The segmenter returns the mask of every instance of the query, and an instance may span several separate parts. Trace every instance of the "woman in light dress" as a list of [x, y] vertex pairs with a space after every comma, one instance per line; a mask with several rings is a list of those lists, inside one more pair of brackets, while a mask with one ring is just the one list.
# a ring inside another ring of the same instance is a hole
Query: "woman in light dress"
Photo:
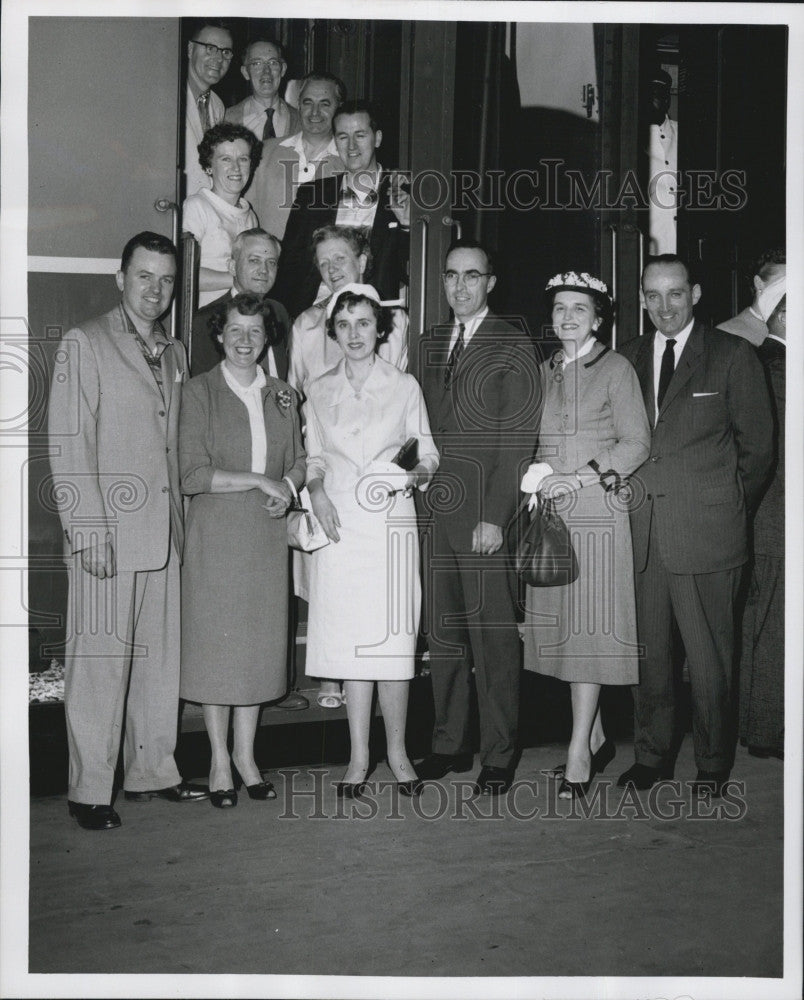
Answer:
[[[390, 331], [390, 319], [371, 285], [347, 285], [329, 305], [329, 335], [337, 340], [343, 355], [337, 366], [309, 384], [305, 407], [308, 485], [313, 509], [332, 543], [312, 554], [307, 655], [319, 677], [344, 680], [351, 746], [349, 767], [338, 787], [339, 796], [359, 797], [369, 769], [369, 731], [375, 682], [385, 725], [388, 763], [402, 794], [417, 794], [422, 786], [407, 755], [404, 740], [410, 678], [414, 672], [414, 656], [420, 612], [419, 543], [412, 489], [425, 489], [439, 463], [421, 391], [416, 380], [378, 357], [377, 342]], [[410, 438], [418, 440], [418, 464], [408, 472], [391, 461]]]

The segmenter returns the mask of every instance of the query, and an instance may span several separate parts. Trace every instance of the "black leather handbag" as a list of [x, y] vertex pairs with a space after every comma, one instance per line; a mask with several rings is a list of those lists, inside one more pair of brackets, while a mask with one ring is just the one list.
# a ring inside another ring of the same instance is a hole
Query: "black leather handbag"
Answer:
[[514, 556], [515, 569], [520, 579], [529, 586], [539, 587], [565, 586], [574, 582], [579, 574], [579, 565], [567, 526], [555, 509], [554, 503], [538, 495], [537, 504], [530, 514], [526, 509], [531, 496], [526, 495], [517, 510], [509, 528], [510, 549]]

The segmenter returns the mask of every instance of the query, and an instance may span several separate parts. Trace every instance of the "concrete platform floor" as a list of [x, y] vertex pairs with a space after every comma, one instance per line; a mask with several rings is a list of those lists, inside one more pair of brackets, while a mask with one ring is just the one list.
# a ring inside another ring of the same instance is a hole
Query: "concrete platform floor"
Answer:
[[[782, 975], [783, 765], [775, 760], [757, 760], [740, 748], [733, 777], [746, 785], [716, 807], [732, 818], [713, 819], [711, 806], [692, 811], [688, 782], [695, 774], [688, 735], [676, 771], [679, 787], [666, 786], [653, 803], [647, 792], [625, 799], [615, 777], [632, 762], [632, 746], [619, 745], [616, 759], [595, 785], [601, 794], [588, 817], [555, 797], [555, 785], [539, 773], [562, 759], [563, 745], [526, 749], [516, 777], [521, 783], [509, 799], [462, 804], [461, 775], [427, 788], [419, 803], [394, 798], [387, 787], [365, 802], [338, 803], [332, 783], [344, 772], [341, 766], [272, 773], [280, 798], [270, 803], [253, 802], [243, 795], [236, 809], [218, 812], [206, 802], [187, 804], [116, 802], [124, 826], [108, 833], [85, 833], [68, 816], [64, 795], [31, 800], [29, 972], [48, 973], [258, 973], [399, 976], [657, 976], [778, 977]], [[384, 763], [373, 773], [374, 781], [392, 778]]]

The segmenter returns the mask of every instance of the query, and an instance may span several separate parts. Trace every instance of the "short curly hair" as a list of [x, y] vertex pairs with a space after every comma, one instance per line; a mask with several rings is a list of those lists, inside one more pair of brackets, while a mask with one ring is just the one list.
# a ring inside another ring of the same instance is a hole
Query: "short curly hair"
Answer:
[[200, 166], [205, 170], [210, 168], [214, 151], [220, 143], [242, 140], [248, 144], [250, 156], [250, 171], [252, 175], [262, 157], [263, 144], [249, 129], [241, 125], [228, 122], [220, 122], [207, 130], [197, 148]]
[[377, 345], [385, 340], [393, 328], [393, 316], [390, 309], [381, 305], [371, 297], [350, 291], [336, 293], [336, 303], [331, 315], [326, 324], [327, 334], [332, 340], [336, 339], [335, 326], [335, 320], [339, 313], [345, 310], [352, 311], [356, 305], [366, 303], [371, 307], [374, 314], [377, 331]]
[[268, 299], [253, 293], [244, 292], [229, 298], [215, 307], [209, 316], [208, 327], [213, 342], [221, 355], [225, 352], [218, 338], [222, 335], [231, 313], [236, 312], [246, 316], [262, 315], [266, 336], [266, 347], [274, 346], [283, 339], [285, 331]]

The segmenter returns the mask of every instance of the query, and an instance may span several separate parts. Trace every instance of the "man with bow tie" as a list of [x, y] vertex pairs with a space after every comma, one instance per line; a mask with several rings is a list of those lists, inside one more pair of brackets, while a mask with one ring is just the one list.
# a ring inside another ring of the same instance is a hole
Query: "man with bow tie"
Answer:
[[640, 683], [633, 689], [635, 706], [635, 764], [620, 776], [619, 784], [645, 789], [674, 773], [675, 699], [672, 652], [673, 621], [677, 624], [684, 646], [691, 680], [697, 791], [719, 796], [733, 765], [735, 738], [735, 601], [748, 550], [747, 519], [758, 502], [773, 459], [770, 396], [754, 349], [743, 339], [708, 328], [693, 316], [702, 292], [685, 262], [675, 255], [667, 254], [649, 259], [642, 276], [642, 300], [656, 331], [628, 342], [620, 349], [636, 369], [652, 429], [651, 454], [632, 478], [634, 494], [631, 516], [639, 644], [645, 649], [640, 664]]
[[437, 780], [449, 774], [469, 772], [473, 761], [470, 720], [472, 675], [475, 681], [480, 724], [480, 769], [475, 791], [490, 796], [506, 792], [512, 783], [518, 750], [517, 731], [522, 650], [515, 619], [516, 584], [507, 551], [505, 531], [517, 505], [519, 481], [535, 447], [541, 396], [536, 353], [527, 333], [489, 312], [487, 298], [496, 283], [491, 255], [480, 243], [468, 240], [454, 243], [446, 256], [443, 277], [445, 295], [455, 320], [438, 327], [420, 343], [419, 368], [433, 435], [443, 459], [424, 501], [431, 515], [426, 572], [428, 635], [435, 718], [431, 754], [416, 767], [420, 778]]
[[384, 169], [377, 161], [377, 151], [381, 146], [383, 135], [374, 110], [368, 102], [356, 100], [340, 104], [333, 119], [334, 142], [346, 173], [321, 179], [299, 186], [287, 223], [275, 294], [294, 317], [316, 300], [318, 291], [323, 291], [311, 250], [313, 232], [321, 227], [334, 225], [364, 228], [368, 232], [371, 266], [363, 279], [375, 287], [384, 301], [396, 301], [400, 295], [400, 286], [406, 283], [409, 248], [409, 194], [404, 188], [401, 176]]

